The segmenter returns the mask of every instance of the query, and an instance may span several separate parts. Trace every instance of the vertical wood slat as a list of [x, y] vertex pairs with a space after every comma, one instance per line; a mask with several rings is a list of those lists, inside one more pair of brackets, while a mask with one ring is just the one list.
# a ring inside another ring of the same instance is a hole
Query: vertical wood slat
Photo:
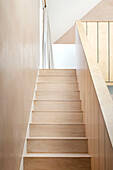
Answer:
[[103, 75], [105, 79], [105, 81], [108, 81], [108, 23], [106, 22], [99, 22], [99, 65], [102, 71]]
[[99, 162], [100, 170], [103, 169], [101, 170], [106, 170], [105, 165], [105, 127], [103, 118], [101, 113], [101, 109], [99, 107], [99, 153], [100, 157]]
[[83, 22], [84, 27], [86, 35], [88, 36], [90, 43], [94, 50], [95, 54], [95, 60], [99, 65], [102, 71], [103, 75], [105, 79], [105, 81], [109, 82], [113, 82], [113, 47], [112, 49], [113, 45], [113, 22], [99, 22], [101, 21], [94, 22], [86, 21], [88, 22]]
[[107, 129], [105, 129], [105, 155], [106, 153], [105, 157], [106, 155], [105, 160], [105, 170], [113, 170], [113, 149], [111, 145], [109, 144], [110, 142], [109, 135], [108, 137]]
[[99, 22], [97, 22], [97, 63], [99, 63]]
[[85, 31], [86, 36], [87, 35], [86, 32], [86, 26], [87, 22], [83, 22], [83, 26]]
[[110, 22], [108, 22], [108, 82], [110, 82], [110, 73], [111, 75], [110, 70]]
[[113, 22], [111, 22], [110, 25], [110, 81], [113, 82]]
[[87, 27], [88, 32], [88, 36], [90, 43], [94, 50], [95, 60], [96, 63], [97, 61], [97, 23], [95, 22], [88, 22], [87, 26], [88, 28]]

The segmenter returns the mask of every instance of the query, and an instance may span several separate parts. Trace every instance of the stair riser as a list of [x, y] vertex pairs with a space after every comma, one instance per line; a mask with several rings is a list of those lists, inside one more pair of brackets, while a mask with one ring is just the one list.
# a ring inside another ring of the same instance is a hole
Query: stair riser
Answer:
[[53, 69], [54, 70], [50, 69], [52, 70], [41, 70], [39, 71], [39, 75], [55, 75], [53, 76], [58, 75], [76, 75], [76, 70], [60, 70], [62, 69], [57, 70]]
[[49, 84], [37, 83], [37, 87], [38, 91], [78, 91], [78, 84]]
[[81, 110], [81, 102], [45, 102], [35, 101], [34, 104], [34, 110], [37, 111], [74, 111]]
[[80, 124], [74, 125], [62, 125], [64, 124], [60, 125], [59, 124], [57, 125], [53, 125], [55, 124], [50, 125], [42, 124], [44, 125], [34, 124], [30, 124], [30, 137], [84, 137], [85, 135], [85, 126], [83, 124], [79, 125]]
[[55, 157], [47, 158], [43, 157], [45, 158], [32, 158], [34, 157], [29, 158], [25, 157], [24, 160], [24, 170], [91, 170], [90, 163], [91, 162], [90, 158], [57, 158]]
[[83, 114], [81, 113], [75, 113], [67, 112], [69, 113], [55, 112], [33, 112], [32, 115], [32, 122], [35, 123], [35, 122], [38, 123], [42, 123], [40, 122], [44, 123], [42, 122], [49, 123], [82, 123], [83, 121]]
[[28, 139], [27, 142], [27, 152], [30, 153], [86, 153], [88, 152], [87, 141], [88, 140], [82, 139], [67, 139], [69, 140], [65, 139], [64, 140], [58, 139]]
[[80, 93], [78, 92], [56, 92], [58, 91], [54, 92], [43, 92], [37, 91], [36, 94], [36, 100], [79, 100], [80, 98]]
[[63, 77], [65, 76], [59, 77], [50, 77], [44, 76], [46, 77], [41, 76], [43, 77], [39, 76], [38, 81], [38, 82], [49, 83], [59, 83], [57, 84], [64, 83], [62, 84], [69, 83], [77, 83], [77, 77], [76, 76], [74, 77], [75, 76], [71, 77]]

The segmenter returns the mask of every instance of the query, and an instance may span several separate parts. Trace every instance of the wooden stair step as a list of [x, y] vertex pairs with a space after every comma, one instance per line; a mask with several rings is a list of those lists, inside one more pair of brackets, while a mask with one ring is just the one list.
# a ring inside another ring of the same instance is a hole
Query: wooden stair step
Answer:
[[48, 111], [44, 112], [34, 112], [36, 111], [32, 112], [32, 122], [37, 123], [54, 123], [52, 124], [57, 123], [64, 123], [62, 122], [71, 123], [83, 123], [83, 113], [81, 111], [75, 112], [46, 112]]
[[47, 92], [43, 91], [45, 92], [37, 91], [36, 92], [36, 100], [75, 100], [79, 99], [80, 101], [80, 92], [79, 91], [73, 92], [69, 91], [71, 92], [61, 91], [62, 92], [55, 91], [53, 92], [49, 91], [51, 92]]
[[70, 70], [64, 69], [40, 69], [39, 71], [39, 75], [76, 75], [76, 70], [74, 69], [68, 69]]
[[85, 137], [85, 126], [83, 123], [79, 124], [81, 123], [75, 124], [50, 124], [46, 123], [48, 124], [35, 123], [31, 123], [30, 125], [29, 134], [30, 137]]
[[55, 83], [51, 84], [53, 83], [49, 84], [41, 83], [38, 82], [37, 84], [37, 88], [38, 92], [41, 91], [78, 91], [78, 83], [74, 83], [60, 84], [53, 84]]
[[62, 153], [87, 153], [88, 151], [88, 145], [87, 138], [85, 137], [69, 137], [65, 138], [61, 137], [53, 137], [55, 138], [51, 137], [48, 138], [42, 137], [35, 138], [37, 137], [33, 138], [28, 138], [27, 141], [27, 152], [30, 153], [59, 153], [59, 152]]
[[34, 111], [74, 111], [81, 110], [81, 102], [80, 100], [76, 101], [43, 101], [35, 100], [34, 103]]
[[91, 170], [91, 157], [87, 154], [57, 154], [47, 153], [45, 154], [30, 154], [24, 155], [23, 166], [24, 164], [24, 170], [54, 170], [52, 169], [57, 170]]
[[64, 77], [65, 76], [56, 77], [52, 76], [54, 77], [48, 76], [46, 76], [42, 77], [44, 76], [39, 76], [38, 78], [38, 82], [49, 83], [56, 83], [54, 84], [59, 83], [57, 84], [61, 83], [65, 84], [66, 83], [77, 83], [77, 77], [76, 76], [72, 76]]

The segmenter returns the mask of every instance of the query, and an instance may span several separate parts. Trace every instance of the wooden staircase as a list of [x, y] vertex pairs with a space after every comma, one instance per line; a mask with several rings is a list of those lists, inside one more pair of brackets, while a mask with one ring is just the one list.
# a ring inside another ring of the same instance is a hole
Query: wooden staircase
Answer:
[[29, 126], [29, 137], [27, 140], [27, 152], [24, 156], [24, 170], [89, 170], [92, 168], [90, 167], [91, 159], [88, 153], [88, 140], [85, 135], [85, 125], [83, 122], [83, 113], [81, 108], [80, 93], [78, 87], [76, 72], [75, 70], [40, 70], [39, 75], [37, 86], [36, 97], [34, 103], [34, 110], [32, 113], [32, 122]]

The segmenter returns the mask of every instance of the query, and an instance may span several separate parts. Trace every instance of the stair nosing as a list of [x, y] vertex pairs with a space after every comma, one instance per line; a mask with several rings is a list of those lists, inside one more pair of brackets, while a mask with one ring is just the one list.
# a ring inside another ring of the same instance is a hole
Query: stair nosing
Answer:
[[69, 74], [65, 75], [67, 74], [39, 74], [39, 77], [77, 77], [76, 73], [75, 75], [73, 74], [67, 75]]
[[34, 112], [60, 112], [65, 113], [68, 112], [66, 113], [70, 112], [74, 113], [78, 112], [82, 113], [84, 112], [79, 110], [77, 111], [31, 111]]
[[34, 92], [38, 93], [36, 92], [60, 92], [58, 93], [63, 92], [68, 92], [66, 93], [75, 92], [79, 92], [80, 94], [80, 90], [72, 91], [65, 91], [67, 90], [63, 91], [64, 90], [60, 91], [50, 91], [52, 90], [48, 91], [39, 91], [38, 89]]
[[68, 83], [56, 83], [52, 82], [52, 83], [45, 82], [41, 82], [37, 81], [38, 84], [60, 84], [58, 85], [65, 84], [78, 84], [78, 82], [70, 83], [66, 82]]
[[83, 101], [79, 100], [68, 100], [70, 99], [66, 100], [58, 100], [60, 99], [56, 100], [42, 100], [34, 99], [34, 102], [39, 102], [37, 101], [42, 102], [77, 102], [81, 103]]
[[33, 157], [31, 158], [38, 157], [52, 157], [50, 158], [54, 157], [58, 157], [65, 158], [65, 157], [70, 158], [90, 158], [92, 157], [88, 154], [86, 153], [82, 154], [84, 153], [81, 154], [77, 153], [38, 153], [40, 154], [36, 153], [28, 153], [24, 154], [24, 157]]
[[77, 83], [65, 83], [67, 82], [63, 83], [58, 83], [54, 82], [56, 83], [52, 82], [44, 82], [38, 81], [35, 83], [40, 84], [63, 84], [61, 85], [66, 84], [79, 84]]
[[27, 140], [39, 140], [37, 139], [41, 140], [39, 139], [46, 140], [88, 140], [88, 138], [86, 137], [27, 137]]
[[85, 123], [53, 123], [55, 124], [51, 123], [53, 124], [49, 123], [38, 123], [32, 122], [28, 124], [33, 125], [85, 125]]

